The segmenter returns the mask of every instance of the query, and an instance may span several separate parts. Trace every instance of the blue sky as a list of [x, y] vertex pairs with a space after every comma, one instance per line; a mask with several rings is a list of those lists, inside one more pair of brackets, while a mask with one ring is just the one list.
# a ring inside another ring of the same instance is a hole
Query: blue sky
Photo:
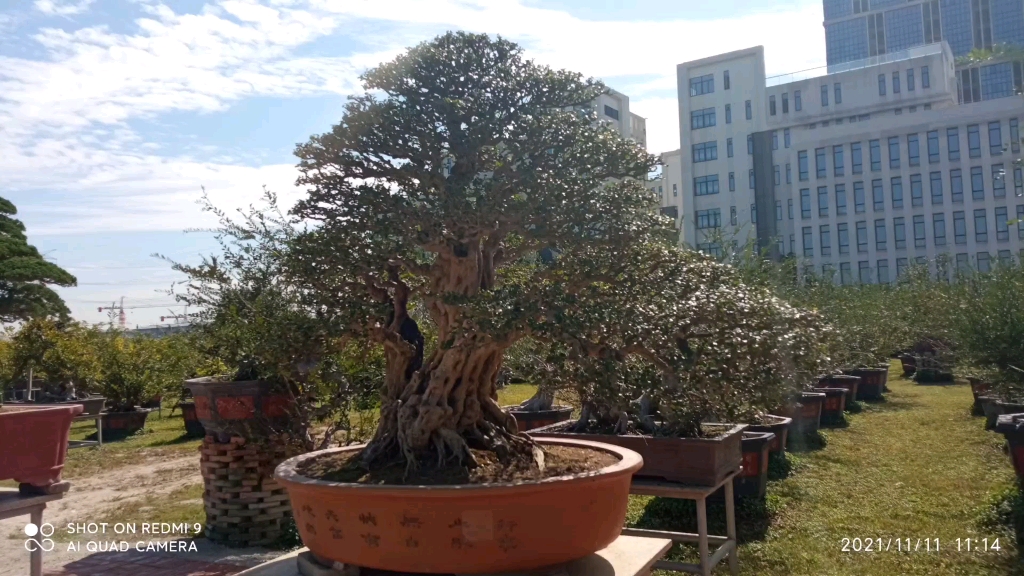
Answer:
[[0, 193], [18, 206], [33, 244], [79, 277], [79, 287], [60, 290], [77, 318], [97, 323], [107, 318], [96, 307], [124, 296], [130, 324], [156, 324], [175, 304], [165, 292], [178, 277], [150, 254], [158, 252], [191, 262], [216, 248], [209, 234], [183, 234], [181, 230], [216, 224], [196, 203], [204, 186], [216, 205], [229, 210], [258, 200], [264, 185], [276, 191], [287, 204], [303, 194], [295, 188], [294, 145], [338, 122], [345, 97], [360, 91], [359, 73], [449, 28], [500, 34], [521, 43], [535, 60], [598, 77], [631, 98], [631, 110], [647, 118], [649, 150], [661, 153], [678, 147], [674, 66], [680, 62], [760, 44], [765, 46], [769, 76], [824, 64], [821, 0], [717, 0], [713, 2], [635, 0], [175, 0], [1, 0], [0, 5]]

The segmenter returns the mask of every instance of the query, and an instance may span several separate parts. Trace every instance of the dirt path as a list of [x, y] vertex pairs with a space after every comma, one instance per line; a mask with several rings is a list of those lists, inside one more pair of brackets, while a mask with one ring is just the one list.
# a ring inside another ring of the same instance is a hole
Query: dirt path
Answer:
[[[199, 470], [199, 459], [196, 454], [172, 459], [154, 458], [147, 462], [118, 468], [112, 471], [72, 480], [72, 487], [62, 500], [49, 504], [43, 519], [57, 529], [57, 543], [53, 551], [44, 555], [45, 570], [52, 570], [90, 555], [83, 545], [80, 551], [67, 551], [68, 545], [58, 537], [66, 531], [67, 523], [84, 523], [98, 521], [112, 508], [136, 500], [169, 493], [182, 488], [202, 482]], [[29, 516], [0, 520], [0, 576], [23, 576], [29, 571], [29, 555], [25, 548], [25, 536], [23, 531]], [[257, 550], [228, 550], [199, 538], [197, 545], [199, 552], [188, 553], [188, 558], [221, 561], [241, 565], [253, 565], [280, 553]], [[139, 522], [146, 521], [144, 508], [139, 509]], [[94, 540], [108, 540], [100, 536], [89, 536]]]

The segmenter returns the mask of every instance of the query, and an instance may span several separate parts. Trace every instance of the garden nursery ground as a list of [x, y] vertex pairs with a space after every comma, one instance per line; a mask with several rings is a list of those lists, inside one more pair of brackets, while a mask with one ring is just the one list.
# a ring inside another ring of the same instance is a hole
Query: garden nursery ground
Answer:
[[[985, 430], [983, 418], [970, 415], [971, 393], [965, 382], [947, 386], [923, 386], [902, 378], [896, 362], [892, 368], [885, 401], [861, 404], [860, 412], [847, 415], [847, 425], [824, 431], [820, 444], [771, 462], [768, 495], [764, 503], [743, 502], [738, 511], [741, 573], [755, 575], [847, 575], [1024, 574], [1015, 534], [1024, 520], [1024, 507], [1018, 494], [1002, 436]], [[65, 472], [73, 491], [47, 511], [46, 519], [61, 528], [69, 522], [203, 522], [202, 486], [197, 455], [199, 440], [184, 440], [181, 419], [165, 408], [161, 415], [153, 414], [144, 432], [94, 448], [71, 450]], [[199, 538], [196, 552], [183, 554], [67, 552], [68, 536], [58, 531], [56, 550], [46, 557], [46, 574], [228, 575], [281, 554], [282, 550], [222, 548]], [[627, 523], [638, 527], [673, 530], [694, 530], [697, 518], [690, 502], [632, 496]], [[22, 519], [0, 521], [0, 576], [19, 575], [28, 572], [28, 556], [23, 550]], [[518, 403], [533, 394], [532, 386], [514, 385], [502, 390], [502, 405]], [[713, 505], [709, 512], [712, 531], [724, 532], [724, 508]], [[72, 428], [72, 438], [83, 439], [92, 433], [84, 423]], [[693, 548], [683, 547], [670, 552], [670, 558], [695, 557]]]

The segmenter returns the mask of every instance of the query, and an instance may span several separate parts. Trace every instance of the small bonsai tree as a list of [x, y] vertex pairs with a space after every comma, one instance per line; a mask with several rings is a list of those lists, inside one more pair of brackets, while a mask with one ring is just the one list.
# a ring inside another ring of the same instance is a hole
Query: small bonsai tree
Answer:
[[102, 391], [107, 400], [107, 404], [111, 412], [134, 412], [141, 402], [160, 390], [160, 386], [168, 366], [161, 361], [159, 344], [149, 337], [131, 337], [117, 331], [112, 331], [106, 335], [106, 340], [99, 350], [98, 358], [102, 373]]
[[58, 400], [72, 394], [80, 395], [98, 390], [101, 370], [97, 356], [97, 352], [104, 337], [99, 330], [75, 322], [58, 322], [48, 319], [34, 319], [24, 324], [13, 336], [11, 342], [11, 365], [14, 376], [27, 378], [29, 371], [33, 371], [33, 380], [50, 383], [54, 388], [53, 393], [62, 392]]
[[[514, 43], [481, 35], [450, 33], [414, 48], [362, 76], [367, 93], [349, 100], [341, 124], [297, 147], [301, 184], [310, 191], [293, 212], [312, 226], [292, 241], [287, 274], [300, 279], [311, 307], [348, 335], [383, 345], [386, 360], [379, 425], [363, 456], [367, 464], [402, 461], [411, 469], [423, 462], [476, 466], [473, 449], [492, 451], [505, 463], [537, 453], [531, 440], [516, 433], [515, 421], [496, 404], [496, 383], [507, 349], [525, 337], [557, 346], [569, 360], [624, 366], [632, 357], [660, 372], [674, 414], [708, 414], [712, 395], [730, 395], [730, 389], [715, 390], [714, 374], [724, 374], [742, 390], [780, 334], [756, 323], [785, 315], [782, 303], [748, 291], [717, 264], [670, 247], [674, 234], [656, 210], [656, 198], [641, 183], [656, 160], [595, 115], [593, 103], [607, 90], [600, 82], [528, 62]], [[427, 348], [412, 309], [422, 310], [436, 330], [436, 345]], [[704, 290], [724, 280], [729, 286], [713, 292], [714, 312], [703, 314]], [[761, 355], [714, 367], [715, 360], [756, 349]], [[793, 354], [781, 353], [764, 370], [779, 366]], [[724, 327], [712, 326], [730, 312], [738, 316]], [[757, 328], [751, 342], [742, 342], [747, 328]], [[744, 317], [750, 307], [760, 310], [750, 319]], [[690, 428], [695, 417], [678, 417]]]

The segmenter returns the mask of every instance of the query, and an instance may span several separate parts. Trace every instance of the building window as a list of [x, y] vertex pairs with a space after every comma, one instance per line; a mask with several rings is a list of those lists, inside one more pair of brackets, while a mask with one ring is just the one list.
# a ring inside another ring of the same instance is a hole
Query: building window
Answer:
[[801, 219], [811, 219], [811, 206], [810, 189], [800, 189], [801, 211]]
[[993, 48], [991, 12], [989, 0], [971, 0], [972, 10], [973, 38], [975, 49], [990, 50]]
[[920, 174], [915, 174], [910, 176], [911, 197], [912, 203], [912, 207], [918, 207], [923, 206], [923, 189], [922, 178]]
[[749, 189], [754, 190], [755, 188], [755, 180], [754, 171], [752, 168], [748, 170]]
[[967, 243], [967, 237], [965, 213], [964, 211], [953, 211], [954, 237], [955, 244], [961, 245]]
[[903, 109], [901, 108], [896, 108], [894, 111], [894, 115], [902, 115], [903, 113]]
[[828, 224], [820, 226], [820, 234], [819, 232], [821, 255], [824, 256], [831, 256], [831, 249], [830, 228]]
[[782, 93], [781, 98], [782, 109], [782, 113], [785, 114], [789, 112], [789, 102], [788, 93]]
[[840, 177], [844, 176], [844, 170], [843, 147], [842, 145], [833, 146], [833, 155], [834, 177]]
[[905, 258], [896, 258], [896, 274], [898, 279], [904, 275], [906, 270], [909, 266], [908, 259], [904, 257]]
[[883, 16], [880, 12], [867, 17], [868, 22], [869, 56], [881, 55], [886, 53], [886, 43]]
[[677, 184], [673, 183], [672, 188], [673, 193], [673, 197], [678, 197], [678, 188]]
[[789, 237], [789, 254], [791, 255], [795, 253], [795, 234], [790, 234]]
[[729, 191], [731, 192], [735, 192], [736, 188], [735, 181], [735, 177], [734, 172], [729, 172], [728, 177], [728, 181]]
[[990, 155], [994, 156], [1002, 154], [1003, 145], [1001, 137], [1001, 122], [997, 121], [988, 123], [988, 131], [990, 151]]
[[932, 164], [940, 162], [939, 132], [936, 130], [927, 132], [927, 138], [929, 159], [929, 163]]
[[809, 179], [809, 172], [808, 155], [807, 151], [798, 151], [798, 177], [800, 181], [805, 181]]
[[791, 164], [787, 162], [786, 167], [786, 183], [790, 185], [792, 181], [791, 176]]
[[876, 241], [876, 251], [887, 251], [887, 238], [886, 223], [885, 219], [876, 219], [874, 224]]
[[998, 253], [998, 262], [1000, 266], [1010, 266], [1013, 262], [1012, 258], [1012, 254], [1010, 250], [1000, 250]]
[[787, 205], [788, 219], [791, 220], [794, 218], [794, 203], [792, 197], [787, 200]]
[[781, 169], [779, 165], [774, 165], [773, 169], [774, 175], [774, 184], [778, 187], [781, 183]]
[[801, 90], [794, 90], [794, 111], [798, 112], [802, 110], [802, 105]]
[[1002, 162], [991, 166], [992, 177], [993, 195], [994, 198], [1005, 198], [1006, 193], [1005, 190], [1005, 174]]
[[910, 134], [908, 137], [908, 163], [910, 167], [920, 166], [920, 156], [919, 139], [918, 134]]
[[820, 179], [827, 177], [826, 154], [826, 148], [818, 148], [815, 150], [816, 156], [816, 177]]
[[778, 141], [779, 141], [777, 132], [776, 131], [772, 131], [771, 133], [772, 137], [772, 150], [778, 150]]
[[933, 214], [933, 241], [936, 246], [946, 246], [946, 230], [944, 213]]
[[935, 171], [930, 173], [930, 185], [931, 201], [932, 205], [943, 205], [942, 175], [940, 171]]
[[746, 100], [745, 103], [745, 115], [747, 120], [751, 120], [752, 118], [752, 107], [751, 100]]
[[987, 251], [977, 252], [977, 268], [980, 273], [986, 273], [990, 272], [990, 256]]
[[914, 70], [915, 69], [911, 68], [907, 70], [907, 88], [908, 92], [915, 91], [915, 81]]
[[829, 91], [827, 85], [821, 85], [821, 104], [823, 107], [827, 107], [829, 103]]
[[692, 163], [698, 163], [717, 160], [717, 141], [712, 141], [692, 145]]
[[952, 161], [956, 161], [960, 160], [960, 144], [958, 132], [958, 128], [947, 128], [947, 144], [949, 160]]
[[771, 116], [776, 116], [776, 100], [775, 95], [769, 95], [769, 112]]
[[867, 232], [866, 221], [856, 222], [856, 229], [857, 249], [858, 253], [866, 253], [868, 250], [868, 236]]
[[731, 86], [730, 81], [730, 74], [729, 70], [725, 70], [723, 74], [723, 90], [730, 90]]
[[856, 142], [851, 144], [852, 172], [854, 174], [862, 174], [862, 152], [861, 143]]
[[872, 181], [873, 205], [873, 210], [876, 212], [884, 211], [884, 194], [883, 181], [880, 179], [876, 179]]
[[607, 105], [604, 105], [604, 114], [609, 117], [613, 118], [615, 121], [620, 119], [619, 111], [618, 110]]
[[971, 167], [972, 198], [976, 200], [984, 200], [984, 181], [981, 167]]
[[927, 66], [922, 66], [921, 73], [921, 84], [923, 89], [930, 88], [930, 84], [929, 67]]
[[961, 169], [952, 169], [950, 172], [951, 194], [951, 201], [954, 203], [963, 203], [963, 182]]
[[900, 85], [900, 75], [898, 71], [894, 71], [892, 74], [892, 94], [899, 94], [901, 90]]
[[869, 262], [867, 261], [859, 261], [858, 266], [859, 282], [862, 284], [868, 284], [872, 283], [871, 278]]
[[712, 74], [705, 75], [690, 79], [690, 96], [693, 97], [706, 94], [714, 93], [714, 75]]
[[926, 248], [925, 226], [924, 215], [915, 215], [913, 218], [913, 224], [915, 248]]
[[1017, 217], [1018, 239], [1024, 240], [1024, 205], [1017, 205], [1016, 210]]
[[842, 103], [842, 98], [841, 83], [834, 83], [834, 100], [837, 105]]
[[969, 157], [972, 158], [981, 158], [980, 128], [978, 125], [970, 125], [967, 127], [968, 133]]
[[871, 140], [869, 143], [869, 151], [870, 155], [871, 171], [881, 171], [881, 163], [880, 140]]
[[1014, 176], [1015, 194], [1018, 198], [1024, 196], [1024, 167], [1015, 167], [1013, 172]]
[[730, 225], [735, 226], [737, 225], [737, 210], [735, 206], [731, 206], [730, 209]]
[[806, 257], [813, 257], [813, 246], [812, 227], [802, 227], [802, 234], [803, 256]]
[[902, 177], [891, 177], [891, 187], [892, 207], [895, 209], [903, 208], [903, 200]]
[[731, 104], [725, 104], [724, 108], [725, 110], [725, 123], [727, 124], [731, 124], [732, 122]]
[[886, 259], [882, 259], [877, 261], [877, 269], [878, 283], [883, 284], [887, 284], [890, 282], [889, 271], [889, 261]]
[[697, 129], [715, 126], [716, 122], [715, 108], [712, 107], [703, 109], [691, 111], [691, 129]]
[[839, 250], [839, 255], [849, 255], [849, 243], [848, 224], [844, 223], [837, 223], [837, 234]]
[[890, 137], [888, 140], [888, 148], [890, 169], [899, 169], [900, 165], [900, 154], [899, 137]]
[[1009, 132], [1011, 152], [1015, 153], [1019, 153], [1021, 149], [1021, 140], [1019, 132], [1019, 123], [1017, 118], [1011, 118], [1009, 121]]
[[819, 186], [817, 189], [819, 212], [819, 217], [828, 217], [829, 207], [829, 203], [828, 186]]
[[733, 139], [731, 138], [727, 138], [727, 157], [731, 158], [734, 156]]
[[837, 209], [836, 211], [837, 215], [847, 215], [847, 200], [845, 186], [844, 184], [836, 184], [835, 188]]
[[851, 266], [849, 262], [840, 263], [840, 283], [843, 285], [848, 285], [852, 284], [852, 277]]
[[987, 242], [988, 238], [987, 227], [987, 217], [985, 209], [976, 209], [974, 212], [974, 221], [976, 242]]
[[719, 181], [717, 173], [716, 175], [702, 176], [694, 178], [694, 184], [695, 196], [699, 196], [710, 195], [719, 193]]
[[894, 225], [894, 245], [896, 249], [906, 249], [906, 240], [905, 221], [904, 217], [896, 217], [893, 219]]
[[996, 234], [996, 240], [1001, 242], [1009, 240], [1008, 217], [1008, 211], [1006, 207], [996, 207], [994, 210]]
[[886, 96], [886, 77], [884, 73], [878, 75], [878, 88], [880, 96]]
[[752, 135], [748, 135], [747, 138], [747, 143], [748, 155], [753, 155], [753, 151], [754, 147], [753, 143], [753, 139]]
[[750, 207], [751, 221], [752, 225], [757, 223], [757, 215], [756, 204], [751, 204]]
[[863, 182], [854, 182], [853, 188], [854, 190], [855, 213], [859, 214], [865, 212], [865, 195]]
[[781, 200], [777, 200], [776, 203], [776, 221], [782, 221], [783, 217], [783, 213], [782, 204]]
[[721, 227], [721, 218], [720, 209], [716, 208], [715, 209], [699, 210], [696, 212], [697, 220], [697, 229], [716, 229]]

